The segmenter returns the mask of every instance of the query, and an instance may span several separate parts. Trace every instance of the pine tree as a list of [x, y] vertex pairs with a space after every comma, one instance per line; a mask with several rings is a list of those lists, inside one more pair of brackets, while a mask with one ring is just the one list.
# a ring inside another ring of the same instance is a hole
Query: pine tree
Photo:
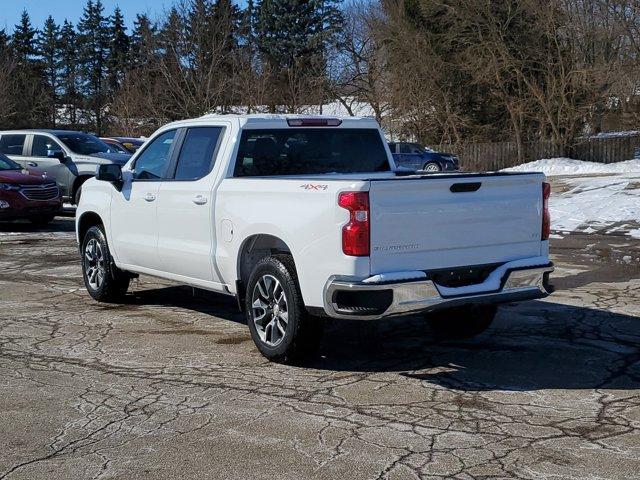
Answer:
[[321, 58], [324, 54], [327, 43], [332, 40], [342, 20], [338, 7], [338, 2], [331, 0], [260, 0], [256, 7], [256, 30], [262, 54], [275, 66], [283, 68], [292, 68], [300, 59]]
[[39, 126], [47, 125], [49, 121], [48, 108], [48, 95], [41, 63], [36, 58], [38, 51], [36, 38], [39, 32], [31, 24], [30, 18], [26, 10], [23, 10], [20, 23], [16, 25], [10, 43], [11, 51], [17, 66], [12, 80], [15, 84], [15, 97], [13, 102], [15, 113], [15, 127], [20, 128], [34, 125]]
[[255, 30], [258, 47], [262, 62], [268, 65], [273, 73], [273, 83], [272, 90], [277, 93], [271, 102], [271, 110], [278, 103], [287, 105], [288, 111], [295, 111], [304, 101], [313, 103], [321, 101], [318, 93], [326, 80], [326, 53], [329, 45], [335, 41], [336, 34], [343, 20], [338, 7], [339, 1], [333, 0], [261, 0], [256, 4], [255, 23]]
[[61, 100], [66, 112], [68, 116], [67, 120], [74, 127], [77, 123], [77, 107], [79, 103], [78, 82], [78, 63], [77, 36], [72, 24], [65, 19], [62, 27], [60, 31], [60, 46], [59, 50], [60, 80]]
[[131, 37], [131, 66], [136, 67], [143, 66], [153, 59], [156, 52], [156, 41], [157, 29], [146, 14], [138, 14], [134, 23], [134, 28]]
[[36, 46], [36, 36], [38, 32], [32, 26], [28, 12], [24, 9], [22, 13], [20, 23], [15, 26], [11, 41], [13, 51], [18, 61], [23, 62], [32, 61], [37, 49]]
[[82, 91], [87, 101], [87, 107], [91, 110], [95, 120], [96, 134], [102, 133], [104, 116], [104, 109], [108, 99], [107, 95], [108, 91], [106, 82], [109, 52], [109, 30], [106, 19], [103, 14], [104, 10], [101, 0], [88, 0], [84, 10], [83, 15], [78, 24], [78, 36], [81, 82]]
[[4, 56], [9, 50], [10, 37], [7, 35], [5, 29], [0, 29], [0, 57]]
[[38, 38], [38, 54], [47, 88], [48, 102], [49, 120], [52, 126], [55, 126], [57, 118], [57, 104], [59, 88], [59, 67], [60, 31], [53, 18], [50, 15], [46, 20], [43, 29]]
[[119, 7], [116, 7], [113, 15], [110, 19], [110, 39], [108, 65], [109, 85], [112, 92], [115, 92], [122, 83], [127, 69], [129, 60], [130, 40], [127, 34], [122, 13]]

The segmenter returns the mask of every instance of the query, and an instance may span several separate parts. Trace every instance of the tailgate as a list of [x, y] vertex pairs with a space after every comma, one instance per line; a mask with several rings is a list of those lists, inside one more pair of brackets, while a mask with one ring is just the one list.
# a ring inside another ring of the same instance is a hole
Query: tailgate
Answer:
[[417, 179], [372, 180], [370, 186], [371, 230], [371, 274], [412, 270], [423, 270], [495, 263], [541, 255], [542, 186], [543, 174], [514, 174], [516, 175], [448, 176]]

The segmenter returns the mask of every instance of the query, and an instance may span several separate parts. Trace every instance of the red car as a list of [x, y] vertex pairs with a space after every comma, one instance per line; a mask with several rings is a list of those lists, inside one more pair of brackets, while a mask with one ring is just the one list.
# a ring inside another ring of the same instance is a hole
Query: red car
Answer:
[[55, 181], [41, 174], [26, 172], [19, 164], [0, 153], [0, 221], [7, 220], [27, 219], [36, 224], [42, 225], [51, 222], [62, 207], [61, 194]]

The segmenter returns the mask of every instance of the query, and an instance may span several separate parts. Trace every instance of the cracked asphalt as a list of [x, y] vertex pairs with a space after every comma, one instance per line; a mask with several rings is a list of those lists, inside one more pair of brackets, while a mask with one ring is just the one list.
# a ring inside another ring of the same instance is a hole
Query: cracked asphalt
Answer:
[[639, 478], [640, 462], [640, 241], [619, 235], [572, 235], [552, 241], [553, 258], [558, 268], [553, 280], [559, 291], [546, 300], [503, 306], [491, 330], [471, 341], [442, 343], [435, 340], [418, 316], [369, 323], [335, 322], [328, 327], [319, 355], [304, 366], [291, 367], [269, 363], [258, 354], [232, 299], [144, 277], [135, 283], [125, 305], [100, 305], [90, 299], [82, 284], [71, 218], [60, 218], [47, 229], [35, 230], [28, 224], [0, 224], [0, 479], [273, 478], [355, 479], [468, 478]]

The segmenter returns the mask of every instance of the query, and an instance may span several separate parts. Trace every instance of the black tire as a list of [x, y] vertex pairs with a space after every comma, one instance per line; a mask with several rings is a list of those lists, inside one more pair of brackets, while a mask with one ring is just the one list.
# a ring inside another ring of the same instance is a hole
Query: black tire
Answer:
[[[126, 294], [131, 278], [129, 274], [117, 268], [113, 262], [103, 230], [98, 226], [92, 226], [86, 233], [83, 240], [81, 252], [81, 260], [84, 282], [87, 290], [92, 298], [100, 302], [115, 302], [121, 299]], [[92, 254], [88, 255], [87, 249], [89, 245], [97, 247]], [[102, 268], [102, 280], [98, 281], [100, 275], [93, 268], [100, 270], [100, 265]], [[100, 255], [97, 254], [98, 247], [100, 251]], [[95, 260], [89, 259], [90, 255]], [[101, 262], [97, 259], [102, 258]]]
[[433, 173], [442, 171], [442, 169], [438, 163], [434, 162], [427, 162], [423, 167], [423, 171], [429, 171]]
[[54, 220], [55, 216], [56, 215], [47, 214], [49, 215], [40, 215], [33, 217], [29, 219], [31, 223], [38, 226], [42, 226], [46, 225], [50, 223]]
[[[322, 319], [309, 315], [304, 306], [292, 257], [288, 255], [274, 255], [260, 260], [251, 272], [247, 286], [245, 302], [245, 314], [252, 338], [261, 354], [271, 361], [286, 363], [294, 362], [310, 356], [316, 352], [322, 336]], [[263, 305], [270, 306], [268, 296], [260, 295], [259, 281], [265, 293], [269, 294], [269, 285], [273, 285], [274, 298], [284, 293], [284, 303], [279, 302], [271, 304], [270, 309], [254, 306], [258, 294]], [[280, 338], [277, 344], [271, 334], [275, 332]], [[285, 324], [281, 317], [285, 310], [288, 318]], [[280, 291], [271, 279], [275, 279], [280, 286]], [[263, 320], [258, 319], [264, 310]], [[266, 284], [264, 280], [269, 280], [270, 284]], [[284, 328], [284, 334], [279, 328]], [[277, 330], [275, 325], [279, 325]]]
[[431, 313], [426, 316], [427, 322], [432, 331], [441, 339], [460, 340], [472, 338], [486, 331], [491, 325], [497, 312], [497, 306], [493, 305], [479, 305], [477, 306], [469, 306], [457, 307]]

